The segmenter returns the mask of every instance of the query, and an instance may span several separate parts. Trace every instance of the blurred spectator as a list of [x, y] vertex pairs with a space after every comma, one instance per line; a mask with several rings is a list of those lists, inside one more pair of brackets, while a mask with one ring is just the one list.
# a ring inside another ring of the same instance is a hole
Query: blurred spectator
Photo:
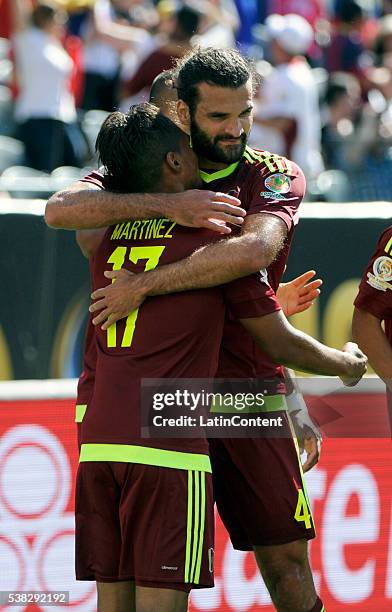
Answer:
[[133, 96], [144, 90], [149, 89], [156, 76], [163, 71], [173, 67], [174, 58], [180, 58], [192, 48], [191, 38], [198, 30], [201, 14], [191, 6], [184, 5], [173, 14], [171, 21], [171, 28], [168, 32], [167, 38], [143, 61], [130, 81], [124, 84], [123, 91], [124, 97]]
[[350, 155], [350, 147], [355, 146], [354, 129], [355, 116], [360, 109], [361, 93], [359, 82], [354, 76], [343, 73], [335, 73], [329, 80], [324, 101], [325, 105], [323, 112], [322, 145], [324, 162], [327, 169], [336, 169], [350, 171], [353, 159]]
[[387, 15], [391, 13], [392, 13], [392, 0], [382, 0], [382, 15]]
[[315, 28], [318, 20], [324, 15], [324, 6], [325, 2], [320, 0], [267, 0], [268, 14], [279, 14], [283, 15], [290, 14], [296, 14], [301, 16], [304, 18]]
[[150, 37], [144, 29], [140, 29], [132, 26], [130, 10], [135, 3], [135, 0], [96, 0], [94, 6], [90, 11], [87, 22], [81, 30], [84, 38], [84, 66], [85, 72], [84, 93], [81, 106], [84, 110], [98, 109], [112, 111], [119, 106], [119, 80], [121, 61], [121, 54], [132, 46], [144, 41]]
[[251, 50], [254, 44], [253, 27], [258, 21], [259, 15], [259, 4], [258, 0], [236, 0], [236, 5], [239, 17], [240, 24], [236, 35], [236, 39], [242, 53], [247, 53]]
[[377, 66], [385, 66], [392, 67], [392, 15], [388, 15], [379, 20], [379, 30], [378, 35], [374, 43], [375, 62]]
[[365, 50], [362, 38], [361, 33], [365, 18], [364, 12], [361, 3], [356, 0], [339, 0], [336, 4], [335, 13], [336, 21], [329, 45], [326, 50], [325, 61], [325, 66], [328, 72], [334, 72], [341, 71], [350, 72], [358, 76], [362, 76], [364, 69], [364, 54]]
[[86, 19], [89, 13], [90, 8], [93, 6], [96, 0], [56, 0], [56, 4], [59, 4], [68, 14], [68, 19], [67, 28], [68, 34], [75, 36], [80, 36], [80, 30]]
[[[194, 37], [194, 44], [204, 47], [208, 47], [213, 46], [218, 48], [231, 47], [236, 47], [236, 34], [240, 26], [240, 20], [236, 5], [234, 0], [191, 0], [192, 4], [203, 16], [200, 26], [200, 34]], [[244, 0], [250, 2], [253, 0]]]
[[73, 62], [61, 43], [66, 16], [62, 11], [50, 5], [38, 3], [33, 10], [29, 0], [14, 0], [11, 4], [14, 34], [13, 41], [16, 66], [16, 73], [19, 89], [15, 110], [15, 116], [20, 126], [20, 137], [26, 148], [27, 163], [33, 168], [49, 171], [61, 165], [83, 166], [87, 149], [84, 139], [76, 121], [76, 112], [73, 97], [69, 89], [69, 81], [73, 68]]
[[317, 86], [312, 71], [303, 55], [309, 47], [313, 39], [313, 30], [305, 19], [297, 15], [270, 15], [266, 21], [267, 31], [271, 40], [271, 55], [275, 65], [266, 76], [260, 90], [257, 102], [251, 142], [263, 149], [288, 156], [300, 165], [308, 177], [315, 177], [323, 168], [320, 147], [320, 117]]
[[0, 37], [9, 38], [11, 33], [10, 9], [10, 5], [13, 0], [0, 0]]

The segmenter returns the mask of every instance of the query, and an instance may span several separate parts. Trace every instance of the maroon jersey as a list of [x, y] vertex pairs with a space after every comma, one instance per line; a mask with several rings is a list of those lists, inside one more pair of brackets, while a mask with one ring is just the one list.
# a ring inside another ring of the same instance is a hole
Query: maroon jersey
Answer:
[[[280, 218], [287, 225], [288, 233], [284, 246], [277, 259], [265, 270], [260, 273], [262, 280], [267, 281], [276, 293], [284, 272], [292, 241], [294, 229], [298, 222], [298, 208], [304, 196], [306, 184], [302, 171], [295, 163], [281, 156], [247, 147], [241, 160], [222, 170], [210, 173], [201, 170], [201, 177], [208, 189], [234, 194], [239, 198], [248, 215], [260, 213], [271, 214]], [[262, 352], [250, 335], [229, 312], [225, 321], [217, 376], [221, 378], [239, 377], [248, 378], [272, 379], [276, 380], [275, 393], [285, 393], [283, 369]], [[83, 180], [102, 187], [102, 174], [94, 172]]]
[[[271, 288], [254, 276], [219, 287], [148, 298], [139, 309], [115, 324], [107, 331], [96, 328], [96, 348], [97, 352], [94, 391], [82, 424], [82, 438], [81, 461], [92, 460], [134, 461], [140, 447], [149, 447], [154, 453], [143, 452], [142, 456], [160, 466], [159, 452], [163, 462], [168, 460], [167, 451], [177, 451], [175, 457], [171, 454], [169, 459], [179, 467], [178, 460], [184, 469], [201, 469], [200, 456], [208, 453], [206, 441], [201, 439], [161, 440], [140, 438], [140, 378], [208, 378], [216, 375], [226, 302], [234, 317], [242, 318], [258, 316], [279, 310], [279, 306]], [[107, 285], [104, 271], [124, 267], [137, 273], [184, 258], [201, 246], [220, 239], [220, 235], [211, 231], [182, 227], [167, 219], [146, 219], [120, 223], [108, 229], [94, 257], [93, 274], [93, 289]], [[197, 459], [192, 468], [188, 468], [190, 456]], [[99, 174], [90, 179], [99, 183]]]
[[79, 405], [87, 405], [93, 392], [95, 371], [96, 356], [95, 333], [95, 329], [92, 320], [94, 315], [90, 315], [88, 320], [85, 337], [83, 360], [83, 369], [78, 382], [76, 404]]
[[[303, 198], [306, 185], [303, 173], [297, 165], [283, 157], [247, 147], [243, 157], [240, 162], [224, 170], [209, 174], [205, 172], [201, 173], [203, 181], [207, 184], [209, 189], [233, 194], [240, 198], [242, 206], [250, 214], [264, 213], [279, 217], [286, 224], [288, 232], [284, 247], [277, 258], [269, 267], [267, 271], [261, 271], [261, 275], [276, 292], [284, 272], [293, 236], [294, 229], [298, 221], [298, 208]], [[249, 334], [232, 316], [227, 315], [222, 340], [218, 372], [218, 377], [224, 378], [237, 377], [281, 380], [275, 386], [275, 393], [285, 393], [283, 370], [282, 367], [274, 363], [260, 349]]]
[[[381, 234], [376, 249], [363, 274], [359, 288], [359, 292], [353, 304], [358, 308], [366, 311], [381, 320], [385, 321], [385, 334], [392, 346], [392, 224]], [[392, 414], [392, 394], [388, 391], [388, 402], [391, 416]]]
[[[84, 408], [88, 404], [93, 391], [94, 383], [96, 356], [95, 333], [95, 328], [92, 321], [95, 315], [90, 314], [88, 319], [85, 336], [83, 358], [83, 369], [78, 380], [77, 391], [76, 405], [84, 407], [80, 412], [76, 411], [76, 421], [80, 422], [84, 415]], [[93, 256], [89, 261], [91, 281], [92, 282], [93, 266]]]

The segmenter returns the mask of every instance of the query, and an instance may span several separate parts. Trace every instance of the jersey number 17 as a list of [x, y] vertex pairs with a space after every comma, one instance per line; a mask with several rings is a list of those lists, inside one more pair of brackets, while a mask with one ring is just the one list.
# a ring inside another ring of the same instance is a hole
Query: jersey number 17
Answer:
[[[164, 246], [145, 246], [143, 247], [133, 247], [129, 249], [129, 260], [135, 264], [140, 260], [147, 260], [143, 271], [148, 271], [157, 267], [161, 256], [166, 247]], [[121, 342], [121, 347], [131, 347], [138, 315], [139, 307], [128, 315], [123, 336]], [[121, 269], [125, 261], [128, 247], [122, 246], [118, 246], [109, 257], [108, 262], [112, 264], [112, 269], [117, 270]], [[117, 346], [117, 327], [115, 322], [107, 330], [107, 344], [108, 348], [113, 348]], [[112, 282], [116, 282], [114, 278]]]

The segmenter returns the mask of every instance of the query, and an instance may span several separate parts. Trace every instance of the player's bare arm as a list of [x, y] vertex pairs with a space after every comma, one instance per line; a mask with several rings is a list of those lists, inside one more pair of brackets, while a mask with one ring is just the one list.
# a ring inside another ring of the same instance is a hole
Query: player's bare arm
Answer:
[[100, 243], [106, 231], [106, 228], [98, 228], [100, 229], [86, 230], [78, 230], [76, 233], [76, 241], [82, 253], [87, 259], [91, 258], [94, 254]]
[[294, 369], [321, 375], [339, 376], [344, 384], [352, 386], [358, 382], [366, 371], [367, 358], [354, 343], [347, 343], [342, 352], [322, 344], [315, 339], [293, 327], [287, 320], [281, 311], [260, 317], [249, 319], [242, 319], [241, 323], [260, 345], [262, 349], [273, 361]]
[[353, 337], [360, 347], [368, 356], [369, 362], [377, 374], [386, 384], [388, 388], [392, 391], [392, 348], [381, 326], [381, 320], [370, 313], [356, 307], [354, 313], [352, 327]]
[[96, 300], [90, 307], [90, 311], [97, 314], [93, 321], [95, 325], [101, 325], [105, 330], [114, 322], [127, 316], [133, 310], [139, 307], [146, 297], [216, 286], [250, 274], [267, 267], [276, 258], [283, 246], [287, 231], [285, 223], [278, 217], [268, 214], [255, 214], [245, 218], [240, 236], [223, 240], [195, 251], [191, 256], [172, 264], [161, 267], [146, 273], [134, 275], [124, 270], [104, 273], [106, 277], [117, 282], [97, 290], [92, 295], [92, 299]]
[[181, 193], [171, 194], [127, 194], [104, 191], [91, 183], [77, 181], [65, 190], [58, 192], [51, 196], [46, 205], [45, 218], [47, 224], [52, 227], [71, 230], [100, 228], [131, 219], [141, 219], [166, 217], [183, 226], [206, 228], [224, 234], [232, 233], [230, 227], [220, 225], [217, 221], [238, 225], [242, 224], [246, 213], [240, 206], [240, 201], [235, 197], [222, 193], [217, 193], [205, 190], [189, 190]]

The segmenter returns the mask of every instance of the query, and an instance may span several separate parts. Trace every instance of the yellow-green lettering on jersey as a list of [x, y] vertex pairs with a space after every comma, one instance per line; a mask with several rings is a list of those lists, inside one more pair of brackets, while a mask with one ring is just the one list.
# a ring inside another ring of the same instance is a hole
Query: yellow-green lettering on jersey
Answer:
[[[135, 264], [140, 260], [147, 260], [143, 271], [148, 271], [154, 269], [158, 264], [161, 256], [166, 247], [164, 246], [146, 246], [136, 247], [130, 248], [129, 255], [129, 260]], [[139, 307], [129, 314], [126, 320], [126, 324], [123, 337], [121, 343], [121, 347], [126, 348], [131, 347], [138, 315]], [[127, 247], [123, 246], [119, 246], [113, 251], [107, 262], [113, 264], [113, 270], [120, 270], [124, 264], [126, 257]], [[107, 330], [107, 344], [109, 348], [115, 348], [117, 345], [117, 327], [115, 322]], [[111, 282], [115, 282], [114, 278]]]

